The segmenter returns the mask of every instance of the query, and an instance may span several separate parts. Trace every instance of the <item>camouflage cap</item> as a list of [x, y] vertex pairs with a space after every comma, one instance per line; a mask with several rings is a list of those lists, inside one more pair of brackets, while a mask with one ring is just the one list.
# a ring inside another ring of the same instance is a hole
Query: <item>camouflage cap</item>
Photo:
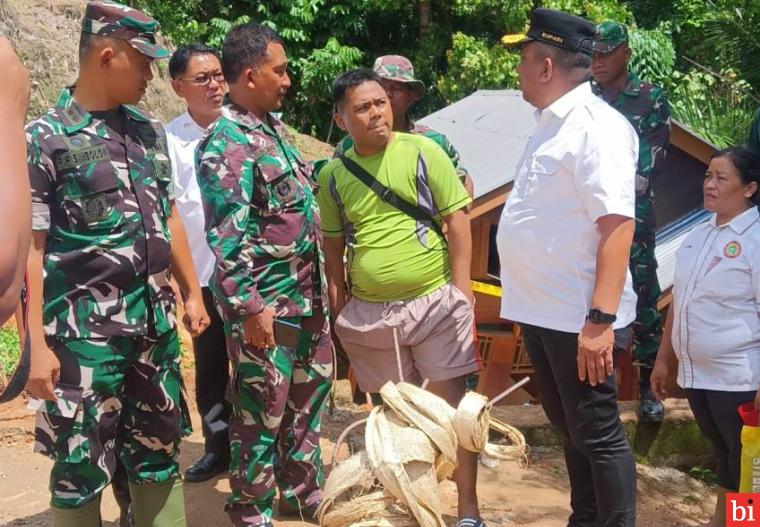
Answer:
[[378, 57], [375, 61], [373, 69], [380, 77], [389, 80], [410, 84], [419, 97], [423, 96], [426, 90], [425, 84], [414, 77], [414, 71], [413, 66], [409, 59], [403, 56], [397, 55], [388, 55]]
[[147, 56], [157, 59], [168, 58], [171, 54], [167, 49], [156, 43], [156, 36], [160, 28], [159, 23], [154, 19], [137, 10], [124, 5], [104, 0], [88, 2], [82, 24], [82, 32], [124, 40], [128, 42], [137, 50]]
[[593, 52], [602, 53], [608, 53], [614, 50], [620, 45], [629, 41], [628, 31], [627, 27], [623, 24], [611, 21], [605, 21], [597, 26], [593, 47]]

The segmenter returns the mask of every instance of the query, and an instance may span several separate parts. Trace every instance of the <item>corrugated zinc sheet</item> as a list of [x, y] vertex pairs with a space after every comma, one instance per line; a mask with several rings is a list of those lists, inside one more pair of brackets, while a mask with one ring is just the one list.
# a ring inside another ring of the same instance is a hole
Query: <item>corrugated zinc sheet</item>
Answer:
[[675, 265], [675, 252], [680, 247], [688, 233], [696, 226], [708, 220], [712, 213], [700, 208], [670, 224], [657, 233], [656, 238], [656, 246], [655, 251], [658, 267], [657, 273], [661, 289], [663, 292], [672, 287], [674, 279]]
[[536, 126], [533, 107], [523, 100], [521, 92], [516, 90], [480, 90], [418, 121], [446, 135], [460, 153], [462, 162], [469, 172], [473, 180], [475, 188], [475, 197], [479, 197], [506, 184], [514, 179], [516, 168], [528, 141]]

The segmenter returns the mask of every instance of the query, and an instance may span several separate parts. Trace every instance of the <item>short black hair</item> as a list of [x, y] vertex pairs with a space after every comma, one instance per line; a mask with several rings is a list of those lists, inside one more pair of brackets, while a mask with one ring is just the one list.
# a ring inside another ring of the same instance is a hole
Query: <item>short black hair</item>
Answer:
[[194, 44], [183, 45], [174, 52], [171, 57], [168, 65], [170, 77], [176, 79], [183, 75], [186, 71], [191, 58], [196, 55], [202, 55], [209, 54], [214, 56], [220, 60], [220, 54], [218, 50], [202, 43], [192, 43]]
[[228, 83], [235, 83], [246, 66], [256, 68], [263, 62], [267, 55], [267, 48], [270, 43], [284, 44], [281, 38], [272, 28], [253, 22], [236, 26], [230, 30], [224, 41], [222, 49], [222, 71]]
[[750, 198], [753, 204], [760, 204], [760, 153], [746, 147], [740, 146], [733, 146], [721, 150], [712, 155], [711, 159], [720, 158], [728, 158], [738, 172], [743, 184], [747, 185], [753, 182], [758, 183], [758, 189]]
[[97, 42], [102, 42], [107, 39], [114, 40], [107, 36], [84, 32], [80, 32], [80, 37], [78, 55], [81, 63], [95, 47]]
[[357, 86], [364, 83], [374, 81], [381, 85], [381, 78], [376, 72], [368, 68], [358, 68], [343, 73], [337, 76], [333, 82], [332, 87], [332, 96], [334, 107], [337, 109], [341, 107], [345, 99], [346, 91], [350, 88]]
[[585, 53], [578, 51], [573, 51], [543, 42], [536, 42], [536, 47], [540, 50], [538, 55], [543, 58], [548, 57], [552, 60], [553, 64], [565, 73], [569, 73], [577, 69], [588, 70], [591, 66], [591, 56]]

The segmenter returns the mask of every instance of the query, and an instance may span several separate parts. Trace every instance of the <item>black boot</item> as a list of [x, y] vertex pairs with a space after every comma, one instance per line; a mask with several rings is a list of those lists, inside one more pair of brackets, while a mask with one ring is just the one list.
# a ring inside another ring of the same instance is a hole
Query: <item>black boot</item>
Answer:
[[640, 390], [638, 416], [640, 422], [659, 423], [663, 421], [665, 412], [663, 404], [655, 398], [651, 390], [650, 379], [652, 368], [641, 366], [639, 370], [640, 378]]
[[217, 475], [228, 471], [230, 459], [228, 454], [222, 454], [211, 452], [206, 452], [203, 456], [187, 469], [185, 473], [185, 481], [190, 482], [200, 482], [208, 480]]

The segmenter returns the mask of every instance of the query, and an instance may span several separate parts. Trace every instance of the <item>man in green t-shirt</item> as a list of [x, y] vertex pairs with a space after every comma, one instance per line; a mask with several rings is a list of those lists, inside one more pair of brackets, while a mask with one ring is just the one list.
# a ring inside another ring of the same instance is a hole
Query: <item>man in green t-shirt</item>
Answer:
[[[393, 115], [393, 131], [403, 132], [425, 136], [431, 139], [445, 151], [456, 169], [458, 175], [469, 195], [473, 198], [474, 188], [472, 180], [460, 159], [460, 154], [444, 134], [425, 125], [415, 122], [409, 115], [412, 106], [426, 94], [426, 85], [414, 76], [414, 69], [410, 60], [404, 56], [396, 55], [386, 55], [376, 58], [373, 69], [381, 79], [381, 83], [388, 96]], [[353, 146], [353, 140], [350, 135], [346, 135], [336, 146], [336, 155], [345, 152]]]
[[[319, 173], [317, 199], [320, 206], [331, 312], [336, 315], [334, 326], [364, 392], [377, 392], [386, 381], [419, 383], [428, 378], [430, 390], [456, 406], [465, 392], [465, 377], [481, 368], [474, 346], [473, 295], [470, 284], [471, 239], [469, 218], [464, 210], [471, 200], [445, 152], [433, 141], [423, 136], [393, 131], [393, 115], [387, 95], [375, 71], [360, 68], [340, 75], [333, 85], [336, 125], [350, 134], [355, 144], [344, 153], [348, 164], [355, 163], [376, 181], [419, 210], [415, 218], [385, 201], [346, 167], [342, 157], [333, 158]], [[454, 478], [459, 492], [459, 527], [481, 527], [476, 491], [477, 455], [460, 449]], [[440, 234], [442, 225], [447, 229], [446, 240]], [[343, 257], [348, 248], [347, 270]], [[346, 276], [351, 287], [347, 292]]]

